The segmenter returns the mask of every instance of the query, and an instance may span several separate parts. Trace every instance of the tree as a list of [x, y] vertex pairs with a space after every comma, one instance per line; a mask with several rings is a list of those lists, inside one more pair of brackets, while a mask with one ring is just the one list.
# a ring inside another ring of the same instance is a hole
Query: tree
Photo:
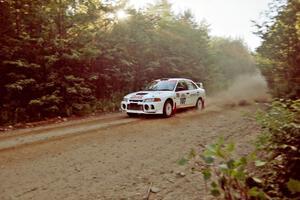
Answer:
[[217, 78], [219, 85], [215, 83], [214, 87], [221, 89], [228, 87], [234, 80], [237, 77], [244, 74], [249, 74], [253, 73], [257, 71], [255, 61], [252, 56], [250, 51], [241, 39], [222, 38], [218, 37], [213, 37], [210, 43], [211, 45], [211, 55], [213, 62], [213, 68], [215, 69]]
[[261, 25], [257, 25], [258, 29], [258, 33], [261, 37], [263, 41], [261, 46], [257, 50], [257, 60], [263, 74], [266, 78], [271, 89], [272, 93], [275, 97], [286, 98], [290, 98], [294, 99], [299, 98], [300, 92], [300, 44], [300, 33], [299, 35], [300, 23], [299, 13], [300, 7], [300, 2], [296, 0], [288, 0], [285, 5], [280, 4], [280, 1], [275, 1], [274, 4], [282, 6], [277, 6], [277, 14], [267, 22], [266, 22]]
[[1, 18], [0, 59], [1, 57], [0, 70], [2, 77], [0, 81], [0, 91], [3, 95], [0, 98], [1, 123], [12, 121], [16, 122], [27, 120], [33, 120], [51, 116], [77, 114], [82, 112], [95, 98], [93, 93], [95, 89], [90, 79], [93, 74], [90, 69], [99, 50], [95, 48], [93, 42], [98, 35], [100, 35], [107, 22], [105, 15], [110, 8], [103, 5], [98, 1], [52, 0], [43, 1], [39, 0], [12, 0], [8, 1], [0, 2]]

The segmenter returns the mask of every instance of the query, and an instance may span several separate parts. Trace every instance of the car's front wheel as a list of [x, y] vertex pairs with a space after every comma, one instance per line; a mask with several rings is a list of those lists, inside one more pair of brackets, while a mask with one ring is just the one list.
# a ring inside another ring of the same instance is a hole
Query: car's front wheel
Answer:
[[173, 106], [171, 101], [169, 100], [167, 100], [164, 105], [163, 112], [164, 117], [170, 117], [172, 115], [173, 111]]

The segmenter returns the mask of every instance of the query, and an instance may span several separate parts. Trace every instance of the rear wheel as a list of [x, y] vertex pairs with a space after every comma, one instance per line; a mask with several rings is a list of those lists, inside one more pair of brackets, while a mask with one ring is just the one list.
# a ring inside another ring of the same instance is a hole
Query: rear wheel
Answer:
[[167, 100], [164, 105], [163, 112], [164, 117], [170, 117], [172, 115], [173, 111], [173, 106], [171, 101], [169, 100]]
[[201, 98], [200, 97], [197, 101], [196, 106], [195, 106], [197, 110], [203, 110], [205, 106], [204, 104], [204, 100]]

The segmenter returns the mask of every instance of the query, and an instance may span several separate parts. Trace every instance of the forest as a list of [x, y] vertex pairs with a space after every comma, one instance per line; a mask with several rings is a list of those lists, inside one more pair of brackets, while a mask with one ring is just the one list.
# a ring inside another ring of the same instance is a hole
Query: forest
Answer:
[[[0, 0], [0, 126], [5, 126], [48, 119], [56, 117], [83, 116], [92, 113], [118, 111], [120, 101], [125, 93], [142, 89], [145, 84], [156, 78], [181, 77], [203, 82], [208, 96], [230, 87], [237, 77], [246, 74], [262, 74], [268, 85], [268, 90], [272, 97], [271, 102], [264, 102], [264, 110], [257, 114], [257, 119], [252, 120], [260, 123], [260, 133], [254, 155], [265, 159], [255, 161], [250, 170], [258, 172], [257, 167], [265, 167], [259, 178], [247, 171], [247, 160], [250, 154], [240, 158], [227, 156], [234, 152], [234, 145], [224, 143], [224, 141], [209, 146], [202, 156], [207, 168], [202, 171], [206, 182], [219, 176], [219, 180], [210, 182], [212, 195], [226, 199], [299, 199], [300, 189], [300, 99], [300, 0], [273, 0], [265, 14], [265, 21], [254, 22], [256, 34], [262, 39], [261, 45], [253, 52], [241, 38], [214, 37], [210, 32], [210, 25], [204, 21], [198, 22], [190, 9], [174, 14], [171, 3], [167, 0], [160, 0], [142, 9], [138, 9], [128, 6], [128, 1], [100, 0]], [[212, 171], [213, 164], [218, 156], [220, 161]], [[119, 13], [126, 13], [126, 17], [119, 15]]]
[[[41, 120], [58, 116], [84, 115], [94, 112], [104, 112], [118, 110], [121, 97], [128, 92], [141, 89], [146, 83], [154, 79], [168, 77], [183, 77], [203, 82], [208, 94], [224, 89], [240, 74], [251, 73], [256, 73], [257, 69], [253, 54], [242, 39], [214, 37], [210, 35], [209, 25], [204, 22], [200, 23], [196, 21], [191, 11], [187, 10], [179, 14], [172, 12], [170, 3], [166, 0], [162, 0], [143, 9], [138, 10], [127, 6], [127, 2], [123, 1], [75, 0], [6, 0], [0, 2], [1, 21], [0, 38], [0, 124], [4, 125]], [[119, 18], [117, 14], [120, 10], [127, 13], [127, 18]]]

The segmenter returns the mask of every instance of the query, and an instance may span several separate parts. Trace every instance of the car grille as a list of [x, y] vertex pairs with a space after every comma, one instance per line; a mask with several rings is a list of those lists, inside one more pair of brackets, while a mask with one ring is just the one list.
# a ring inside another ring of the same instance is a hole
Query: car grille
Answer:
[[143, 100], [128, 100], [131, 102], [143, 102]]
[[135, 103], [130, 103], [129, 105], [128, 103], [127, 109], [130, 110], [143, 110], [143, 105], [139, 105]]

